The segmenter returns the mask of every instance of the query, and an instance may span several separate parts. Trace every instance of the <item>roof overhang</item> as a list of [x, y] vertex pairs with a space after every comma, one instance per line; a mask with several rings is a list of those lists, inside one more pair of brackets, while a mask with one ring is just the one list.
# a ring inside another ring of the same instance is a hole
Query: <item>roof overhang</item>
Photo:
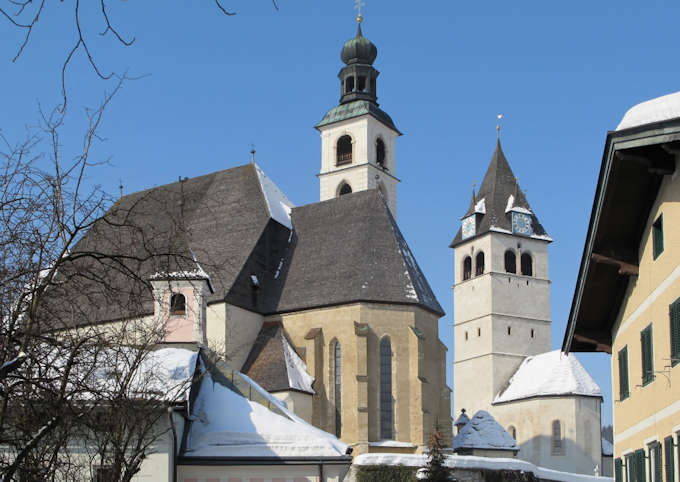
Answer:
[[563, 352], [602, 352], [611, 353], [613, 329], [631, 277], [637, 277], [638, 273], [640, 244], [645, 232], [650, 213], [658, 194], [664, 176], [675, 172], [677, 155], [680, 151], [680, 117], [666, 121], [609, 132], [606, 139], [589, 225], [567, 326], [562, 347]]

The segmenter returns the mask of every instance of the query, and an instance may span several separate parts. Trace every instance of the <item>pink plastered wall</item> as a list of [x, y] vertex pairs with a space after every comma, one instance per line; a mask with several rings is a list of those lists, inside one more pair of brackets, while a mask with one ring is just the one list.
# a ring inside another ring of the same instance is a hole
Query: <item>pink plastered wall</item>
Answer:
[[169, 310], [170, 308], [170, 299], [173, 294], [180, 293], [184, 295], [186, 303], [185, 315], [175, 315], [169, 314], [166, 323], [166, 333], [164, 341], [169, 342], [194, 342], [194, 314], [193, 310], [194, 306], [194, 290], [190, 287], [176, 289], [165, 293], [162, 306]]

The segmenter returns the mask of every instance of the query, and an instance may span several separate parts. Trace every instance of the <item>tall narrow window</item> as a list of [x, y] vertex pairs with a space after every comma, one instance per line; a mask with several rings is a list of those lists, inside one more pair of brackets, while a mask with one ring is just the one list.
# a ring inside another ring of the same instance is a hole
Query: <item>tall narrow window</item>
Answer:
[[552, 423], [552, 431], [551, 450], [551, 454], [558, 456], [564, 455], [564, 447], [562, 435], [562, 431], [561, 422], [558, 420], [554, 420]]
[[170, 315], [184, 315], [186, 312], [186, 300], [184, 295], [176, 293], [171, 295], [170, 306]]
[[660, 215], [657, 219], [653, 224], [653, 256], [655, 260], [664, 250], [663, 227], [663, 215]]
[[504, 257], [505, 265], [505, 271], [509, 273], [516, 273], [516, 257], [515, 253], [511, 250], [507, 250], [505, 253]]
[[531, 276], [533, 275], [532, 256], [528, 253], [522, 253], [520, 258], [521, 270], [521, 275]]
[[669, 307], [670, 328], [671, 358], [671, 366], [674, 366], [680, 363], [680, 297]]
[[666, 482], [674, 482], [674, 465], [673, 437], [669, 436], [664, 439], [665, 464]]
[[484, 273], [484, 254], [481, 250], [476, 256], [476, 258], [475, 275], [478, 276]]
[[629, 397], [628, 359], [627, 346], [624, 346], [618, 353], [619, 384], [619, 396], [621, 401]]
[[333, 348], [333, 364], [334, 388], [335, 422], [335, 434], [340, 439], [342, 431], [342, 382], [341, 346], [340, 343], [336, 341]]
[[662, 455], [661, 450], [662, 448], [660, 443], [656, 441], [649, 446], [650, 470], [650, 482], [662, 482]]
[[342, 135], [338, 140], [336, 148], [336, 165], [341, 165], [348, 164], [352, 162], [352, 138], [348, 135]]
[[377, 138], [376, 143], [376, 162], [379, 167], [385, 168], [385, 161], [386, 155], [385, 144], [381, 138]]
[[343, 195], [352, 193], [352, 189], [350, 185], [347, 183], [343, 183], [341, 187], [340, 186], [339, 195], [341, 196]]
[[384, 337], [380, 343], [380, 429], [381, 439], [393, 439], [393, 411], [392, 388], [392, 356], [390, 338]]
[[472, 266], [472, 260], [470, 256], [466, 256], [463, 262], [463, 280], [467, 280], [471, 278]]
[[654, 380], [653, 355], [653, 349], [652, 326], [650, 323], [641, 333], [641, 343], [642, 365], [642, 384], [645, 385]]

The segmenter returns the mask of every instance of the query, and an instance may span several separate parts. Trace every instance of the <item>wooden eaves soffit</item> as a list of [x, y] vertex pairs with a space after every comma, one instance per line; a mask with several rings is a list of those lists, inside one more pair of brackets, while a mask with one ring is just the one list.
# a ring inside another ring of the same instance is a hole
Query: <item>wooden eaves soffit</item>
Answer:
[[630, 129], [608, 132], [588, 230], [567, 328], [562, 349], [568, 351], [605, 352], [611, 354], [612, 330], [625, 297], [630, 277], [639, 275], [639, 251], [650, 213], [659, 191], [663, 177], [675, 173], [676, 160], [680, 154], [680, 118], [671, 121]]

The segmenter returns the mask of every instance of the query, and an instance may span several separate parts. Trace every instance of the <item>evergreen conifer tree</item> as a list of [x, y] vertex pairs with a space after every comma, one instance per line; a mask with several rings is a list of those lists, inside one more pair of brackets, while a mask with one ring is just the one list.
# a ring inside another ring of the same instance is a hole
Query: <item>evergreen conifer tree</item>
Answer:
[[436, 426], [434, 431], [431, 435], [428, 442], [428, 451], [429, 453], [427, 466], [424, 471], [425, 478], [420, 480], [424, 480], [428, 482], [445, 482], [449, 480], [448, 471], [444, 465], [443, 440], [438, 426]]

